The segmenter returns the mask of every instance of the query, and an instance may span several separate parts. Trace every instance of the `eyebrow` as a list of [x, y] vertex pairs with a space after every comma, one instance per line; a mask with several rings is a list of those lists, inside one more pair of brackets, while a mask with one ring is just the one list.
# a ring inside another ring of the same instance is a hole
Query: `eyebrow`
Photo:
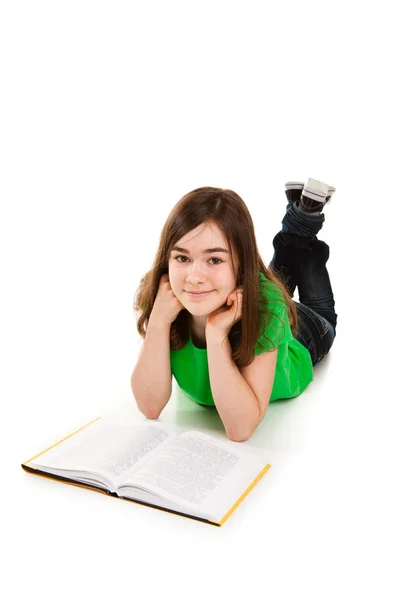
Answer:
[[[210, 248], [202, 251], [203, 254], [207, 254], [219, 252], [219, 253], [224, 252], [222, 253], [230, 254], [228, 250], [223, 248], [217, 247], [213, 248]], [[185, 254], [189, 254], [191, 253], [187, 250], [183, 248], [176, 246], [174, 246], [171, 250], [171, 252], [174, 251], [180, 252]]]

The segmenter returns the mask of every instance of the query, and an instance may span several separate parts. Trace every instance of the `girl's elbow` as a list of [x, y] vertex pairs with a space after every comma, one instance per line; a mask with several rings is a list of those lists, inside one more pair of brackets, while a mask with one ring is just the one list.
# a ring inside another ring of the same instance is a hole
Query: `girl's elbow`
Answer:
[[242, 442], [248, 440], [251, 436], [252, 435], [246, 436], [227, 435], [228, 439], [231, 441], [238, 442]]
[[229, 440], [237, 442], [242, 442], [247, 440], [251, 437], [261, 421], [263, 420], [264, 414], [259, 416], [255, 422], [250, 424], [245, 428], [239, 428], [235, 429], [225, 428], [226, 433]]
[[255, 429], [255, 427], [254, 426], [251, 430], [233, 431], [227, 429], [226, 434], [229, 440], [231, 441], [238, 442], [242, 442], [248, 440], [252, 435]]
[[146, 418], [154, 420], [158, 419], [162, 411], [153, 405], [152, 405], [147, 402], [141, 402], [134, 394], [134, 398], [136, 402], [136, 405], [140, 413], [143, 414]]
[[140, 412], [147, 418], [152, 420], [156, 420], [160, 417], [161, 411], [155, 409], [155, 408], [148, 406], [141, 406], [137, 401], [137, 406]]

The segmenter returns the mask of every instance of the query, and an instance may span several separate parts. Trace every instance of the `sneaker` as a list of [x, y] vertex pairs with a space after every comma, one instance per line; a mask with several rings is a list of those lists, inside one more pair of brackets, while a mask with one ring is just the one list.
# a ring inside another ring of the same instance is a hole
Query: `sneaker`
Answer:
[[300, 202], [300, 198], [304, 187], [304, 183], [296, 181], [290, 181], [285, 184], [285, 192], [289, 203]]
[[[304, 186], [304, 182], [294, 181], [290, 181], [285, 184], [285, 192], [289, 203], [300, 202], [301, 196]], [[328, 194], [326, 198], [326, 203], [330, 201], [331, 197], [337, 189], [332, 186], [328, 186]]]
[[324, 206], [331, 198], [331, 197], [336, 190], [334, 187], [317, 180], [309, 178], [307, 183], [304, 187], [301, 196], [299, 206], [303, 212], [310, 213], [321, 212]]
[[335, 193], [336, 189], [335, 187], [331, 186], [329, 186], [328, 191], [328, 195], [325, 203], [328, 203], [330, 200], [332, 195]]

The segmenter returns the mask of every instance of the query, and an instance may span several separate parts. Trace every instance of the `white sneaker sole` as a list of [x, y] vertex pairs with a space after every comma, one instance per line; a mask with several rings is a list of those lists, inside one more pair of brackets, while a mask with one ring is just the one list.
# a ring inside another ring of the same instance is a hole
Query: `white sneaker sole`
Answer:
[[[285, 183], [285, 189], [288, 190], [302, 190], [305, 186], [304, 182], [292, 181]], [[336, 190], [336, 188], [332, 186], [328, 186], [328, 195], [332, 195]]]
[[304, 184], [303, 182], [291, 181], [292, 182], [287, 182], [285, 185], [285, 189], [287, 190], [298, 189], [302, 190], [304, 186]]
[[303, 194], [309, 198], [318, 202], [325, 202], [326, 197], [332, 195], [336, 190], [334, 187], [317, 180], [309, 178], [307, 183], [304, 187]]

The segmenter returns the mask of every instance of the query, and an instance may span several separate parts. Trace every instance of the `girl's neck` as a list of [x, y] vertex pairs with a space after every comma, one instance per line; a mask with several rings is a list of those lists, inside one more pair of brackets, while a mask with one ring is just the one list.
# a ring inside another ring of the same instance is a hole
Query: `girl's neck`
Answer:
[[205, 331], [207, 316], [203, 317], [192, 317], [190, 322], [191, 332], [192, 341], [196, 347], [202, 348], [206, 348], [206, 342]]

